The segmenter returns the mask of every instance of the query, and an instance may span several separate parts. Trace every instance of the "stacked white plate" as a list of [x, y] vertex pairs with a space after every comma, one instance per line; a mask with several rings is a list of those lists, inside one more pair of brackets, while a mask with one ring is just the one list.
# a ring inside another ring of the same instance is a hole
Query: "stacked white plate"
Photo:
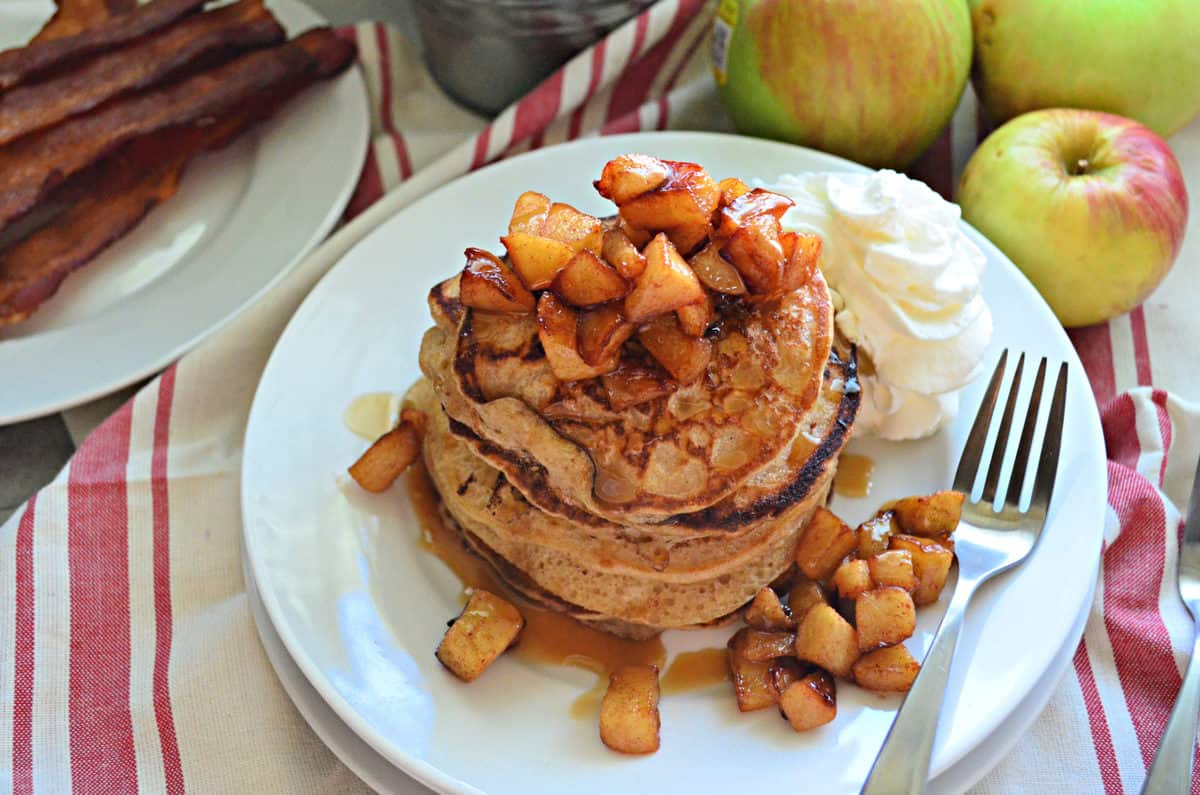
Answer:
[[[418, 548], [419, 527], [403, 487], [372, 497], [348, 484], [343, 473], [365, 446], [342, 423], [342, 413], [357, 395], [379, 391], [403, 392], [419, 375], [416, 350], [429, 320], [423, 299], [429, 286], [460, 268], [465, 246], [497, 247], [516, 195], [533, 189], [597, 214], [610, 212], [590, 185], [608, 158], [631, 150], [704, 164], [714, 175], [770, 180], [785, 172], [862, 169], [845, 161], [796, 147], [750, 139], [699, 133], [663, 133], [593, 139], [531, 153], [467, 176], [406, 209], [367, 236], [315, 287], [282, 336], [262, 378], [246, 433], [243, 494], [247, 583], [259, 591], [259, 629], [281, 679], [307, 719], [341, 759], [381, 792], [420, 792], [413, 779], [442, 792], [530, 793], [644, 791], [735, 791], [751, 769], [757, 786], [785, 792], [802, 780], [827, 793], [858, 791], [900, 701], [841, 685], [837, 720], [816, 731], [795, 735], [773, 710], [741, 716], [726, 688], [667, 696], [662, 701], [662, 749], [651, 757], [623, 758], [601, 746], [594, 722], [573, 719], [567, 708], [590, 681], [581, 671], [540, 668], [504, 657], [477, 682], [465, 686], [442, 669], [432, 654], [448, 619], [458, 612], [460, 585], [438, 560]], [[970, 611], [951, 675], [933, 756], [934, 792], [961, 792], [986, 772], [1038, 715], [1070, 660], [1086, 619], [1099, 558], [1106, 484], [1102, 437], [1086, 376], [1065, 334], [1035, 290], [1000, 252], [969, 229], [990, 260], [982, 288], [997, 321], [989, 364], [1003, 347], [1069, 362], [1071, 382], [1055, 503], [1038, 549], [1023, 567], [981, 589]], [[964, 394], [965, 415], [935, 437], [917, 443], [855, 443], [877, 463], [871, 500], [838, 499], [834, 508], [850, 522], [866, 519], [884, 499], [947, 487], [983, 385], [976, 383]], [[668, 653], [723, 645], [727, 631], [669, 633]], [[910, 648], [920, 657], [940, 620], [943, 603], [922, 610]]]

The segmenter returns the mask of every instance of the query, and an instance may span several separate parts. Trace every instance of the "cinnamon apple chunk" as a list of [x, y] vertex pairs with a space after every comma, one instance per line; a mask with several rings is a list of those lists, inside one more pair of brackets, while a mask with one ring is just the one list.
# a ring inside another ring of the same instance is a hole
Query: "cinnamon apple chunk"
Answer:
[[597, 366], [604, 362], [611, 361], [619, 357], [621, 346], [636, 332], [636, 327], [625, 320], [617, 306], [610, 304], [583, 311], [579, 314], [577, 331], [578, 337], [578, 350], [584, 361], [591, 366]]
[[720, 195], [719, 205], [726, 206], [732, 203], [736, 198], [750, 192], [751, 188], [739, 178], [730, 177], [720, 180], [717, 184]]
[[630, 322], [641, 323], [703, 300], [706, 294], [698, 278], [664, 234], [660, 233], [645, 247], [646, 267], [636, 280], [633, 290], [625, 299], [624, 314]]
[[623, 298], [630, 290], [629, 283], [610, 265], [588, 250], [583, 250], [576, 254], [556, 276], [550, 285], [550, 289], [566, 302], [578, 307], [583, 307], [606, 303]]
[[720, 192], [710, 175], [698, 164], [676, 161], [663, 161], [672, 171], [667, 180], [654, 190], [640, 195], [624, 204], [618, 203], [621, 217], [632, 226], [658, 232], [679, 227], [709, 224], [720, 197]]
[[891, 586], [898, 587], [910, 592], [915, 590], [918, 583], [913, 566], [911, 552], [903, 549], [895, 549], [882, 552], [871, 557], [868, 561], [872, 582], [879, 586]]
[[858, 635], [859, 650], [864, 653], [881, 647], [899, 644], [911, 636], [915, 630], [915, 606], [909, 592], [898, 587], [879, 587], [860, 594], [855, 600], [855, 618]]
[[714, 292], [732, 295], [743, 295], [747, 293], [746, 285], [738, 271], [728, 260], [723, 257], [718, 246], [711, 243], [689, 259], [690, 265], [703, 285]]
[[770, 686], [777, 701], [790, 685], [804, 677], [812, 667], [806, 663], [802, 663], [794, 657], [789, 656], [778, 658], [772, 661], [768, 674]]
[[387, 490], [402, 473], [420, 456], [421, 442], [424, 426], [424, 415], [414, 410], [405, 410], [397, 427], [379, 437], [347, 471], [361, 488], [372, 493], [379, 493]]
[[508, 227], [509, 233], [528, 233], [535, 234], [539, 233], [552, 203], [550, 199], [543, 194], [532, 191], [526, 191], [519, 196], [515, 203]]
[[638, 339], [654, 359], [678, 382], [683, 384], [692, 383], [704, 375], [712, 358], [712, 343], [707, 339], [690, 336], [682, 331], [676, 318], [672, 315], [663, 315], [642, 327], [638, 333]]
[[513, 268], [529, 290], [541, 290], [549, 287], [558, 272], [563, 269], [576, 253], [572, 247], [564, 242], [528, 232], [515, 232], [501, 238]]
[[843, 560], [858, 544], [858, 536], [840, 518], [823, 507], [818, 507], [813, 514], [798, 543], [795, 552], [795, 560], [801, 572], [810, 579], [818, 581], [827, 580], [832, 576]]
[[756, 188], [733, 198], [719, 211], [716, 232], [717, 237], [730, 237], [754, 216], [768, 215], [780, 220], [788, 209], [795, 205], [792, 200], [779, 194], [760, 188]]
[[744, 619], [748, 625], [760, 630], [777, 632], [794, 630], [796, 625], [787, 606], [783, 604], [778, 595], [771, 587], [765, 586], [756, 595], [744, 612]]
[[602, 250], [603, 227], [599, 219], [584, 213], [569, 205], [562, 203], [555, 203], [550, 206], [541, 228], [540, 234], [568, 245], [576, 252], [588, 250], [598, 253]]
[[616, 228], [624, 232], [634, 245], [640, 249], [645, 247], [655, 235], [649, 230], [631, 225], [623, 219], [618, 217]]
[[899, 534], [891, 536], [889, 543], [889, 549], [907, 550], [911, 554], [913, 568], [918, 584], [911, 595], [917, 607], [937, 602], [946, 581], [954, 558], [953, 552], [937, 540], [909, 535]]
[[867, 559], [888, 550], [891, 536], [900, 532], [900, 528], [895, 519], [893, 512], [889, 510], [877, 514], [860, 525], [856, 530], [857, 538], [857, 553], [860, 558]]
[[782, 283], [785, 260], [780, 238], [780, 225], [777, 219], [769, 215], [758, 215], [750, 218], [732, 234], [723, 247], [723, 253], [739, 272], [753, 294], [773, 295]]
[[699, 222], [665, 229], [665, 234], [679, 252], [686, 256], [691, 254], [709, 241], [712, 228], [708, 222]]
[[502, 654], [514, 643], [525, 623], [519, 611], [505, 599], [485, 590], [475, 590], [461, 613], [447, 630], [436, 652], [437, 659], [455, 676], [466, 682], [474, 681]]
[[603, 239], [601, 252], [603, 259], [613, 266], [622, 277], [631, 280], [637, 279], [646, 268], [646, 260], [624, 229], [614, 228], [605, 231]]
[[818, 604], [828, 604], [828, 598], [820, 584], [800, 574], [793, 584], [788, 596], [788, 609], [794, 621], [799, 622], [812, 607]]
[[659, 708], [660, 689], [657, 665], [624, 665], [611, 674], [607, 690], [601, 702], [599, 722], [600, 735], [603, 743], [612, 750], [627, 754], [651, 754], [659, 748], [660, 713]]
[[536, 303], [535, 298], [509, 266], [489, 252], [478, 248], [467, 248], [466, 252], [467, 262], [460, 279], [460, 300], [463, 305], [479, 310], [495, 312], [526, 314], [535, 311]]
[[860, 655], [857, 631], [830, 605], [817, 604], [811, 608], [800, 623], [796, 634], [795, 654], [799, 659], [810, 662], [844, 679], [850, 675], [852, 665]]
[[700, 337], [704, 335], [710, 325], [715, 319], [715, 312], [711, 298], [705, 295], [701, 301], [676, 310], [676, 314], [681, 330], [686, 334], [693, 337]]
[[780, 631], [764, 631], [750, 627], [746, 627], [738, 631], [745, 636], [741, 641], [740, 654], [747, 660], [751, 662], [768, 662], [777, 658], [793, 656], [796, 635], [792, 632]]
[[926, 537], [932, 537], [950, 535], [955, 531], [960, 520], [965, 494], [957, 491], [947, 490], [924, 496], [914, 496], [901, 499], [893, 507], [897, 521], [905, 533]]
[[671, 175], [671, 167], [665, 162], [652, 156], [637, 154], [626, 154], [613, 159], [604, 166], [601, 176], [594, 184], [598, 192], [618, 205], [624, 204], [663, 185]]
[[558, 380], [566, 382], [594, 378], [617, 368], [619, 348], [614, 354], [595, 365], [589, 365], [583, 358], [578, 348], [578, 313], [556, 296], [553, 292], [548, 291], [541, 294], [537, 307], [537, 318], [539, 339], [552, 372]]
[[768, 707], [775, 703], [777, 698], [776, 691], [772, 683], [771, 671], [772, 665], [771, 661], [750, 661], [744, 654], [747, 638], [746, 631], [742, 630], [732, 636], [727, 643], [729, 668], [739, 711], [748, 712]]
[[817, 268], [822, 248], [822, 241], [819, 236], [805, 233], [786, 233], [790, 236], [784, 245], [786, 258], [780, 289], [780, 294], [803, 288], [811, 279]]
[[862, 560], [853, 559], [844, 561], [837, 569], [832, 579], [839, 596], [844, 599], [855, 599], [865, 592], [871, 589], [872, 585], [868, 563]]
[[888, 692], [907, 692], [920, 671], [921, 665], [903, 645], [898, 645], [881, 648], [864, 654], [855, 662], [852, 668], [853, 677], [858, 685], [869, 690]]
[[780, 694], [779, 703], [781, 711], [793, 729], [798, 732], [807, 731], [832, 722], [837, 715], [836, 696], [836, 685], [832, 677], [824, 671], [817, 671], [789, 684]]

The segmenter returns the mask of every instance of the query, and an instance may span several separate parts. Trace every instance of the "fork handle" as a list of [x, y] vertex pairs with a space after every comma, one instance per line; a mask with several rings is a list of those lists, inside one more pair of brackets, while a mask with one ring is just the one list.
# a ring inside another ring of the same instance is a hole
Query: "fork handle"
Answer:
[[901, 706], [861, 793], [865, 795], [918, 795], [925, 792], [932, 748], [952, 658], [956, 647], [967, 605], [980, 581], [960, 579], [919, 673]]
[[1190, 791], [1198, 720], [1200, 715], [1200, 631], [1194, 639], [1192, 656], [1185, 673], [1179, 694], [1142, 790], [1143, 795], [1173, 795]]

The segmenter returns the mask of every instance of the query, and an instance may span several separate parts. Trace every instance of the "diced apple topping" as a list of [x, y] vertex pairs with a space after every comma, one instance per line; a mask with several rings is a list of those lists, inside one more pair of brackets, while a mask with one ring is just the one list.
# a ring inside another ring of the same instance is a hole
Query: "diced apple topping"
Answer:
[[726, 206], [732, 203], [736, 198], [750, 192], [751, 188], [739, 178], [730, 178], [722, 179], [717, 185], [720, 195], [720, 205]]
[[638, 249], [644, 248], [654, 236], [651, 231], [631, 225], [623, 219], [619, 218], [617, 223], [616, 228], [624, 232]]
[[559, 299], [553, 292], [543, 292], [537, 306], [538, 335], [551, 369], [558, 380], [565, 382], [594, 378], [617, 368], [618, 357], [614, 355], [596, 365], [589, 365], [583, 358], [578, 348], [577, 336], [578, 330], [578, 313]]
[[622, 218], [632, 226], [657, 232], [697, 224], [709, 224], [721, 193], [706, 171], [696, 164], [674, 161], [664, 161], [672, 171], [667, 180], [654, 190], [640, 195], [627, 202], [618, 204]]
[[709, 241], [709, 236], [712, 230], [708, 222], [682, 225], [668, 229], [664, 232], [677, 250], [685, 255], [689, 255], [698, 249]]
[[697, 337], [703, 336], [711, 323], [715, 320], [715, 312], [711, 298], [705, 295], [700, 302], [686, 306], [675, 311], [681, 330], [690, 336]]
[[778, 220], [782, 218], [785, 212], [794, 205], [793, 201], [779, 194], [761, 188], [757, 188], [735, 197], [720, 210], [716, 233], [717, 237], [730, 237], [739, 229], [746, 225], [753, 216], [768, 215]]
[[704, 286], [715, 292], [732, 295], [744, 295], [747, 291], [746, 285], [738, 271], [731, 263], [722, 256], [716, 244], [710, 244], [692, 257], [689, 263]]
[[731, 235], [723, 250], [726, 256], [739, 272], [752, 292], [762, 294], [773, 294], [779, 287], [783, 278], [784, 255], [780, 239], [780, 223], [771, 215], [759, 215], [749, 219]]
[[510, 267], [493, 254], [478, 248], [468, 248], [466, 252], [467, 262], [460, 279], [460, 299], [463, 305], [483, 311], [510, 313], [532, 313], [536, 307], [536, 300]]
[[[505, 259], [471, 248], [461, 281], [461, 304], [481, 312], [500, 314], [536, 313], [541, 344], [556, 379], [577, 380], [612, 374], [624, 365], [628, 368], [604, 382], [613, 406], [629, 407], [668, 394], [679, 384], [695, 381], [706, 373], [714, 348], [706, 337], [734, 298], [759, 305], [805, 285], [816, 270], [822, 244], [817, 236], [783, 231], [779, 221], [793, 203], [785, 197], [729, 177], [717, 184], [700, 165], [631, 153], [608, 161], [594, 187], [618, 206], [618, 217], [606, 222], [532, 190], [518, 196], [502, 243], [508, 253]], [[647, 352], [669, 376], [669, 380], [645, 358]], [[636, 334], [640, 344], [625, 345]]]
[[554, 278], [576, 253], [572, 247], [563, 242], [539, 235], [525, 232], [515, 232], [501, 238], [513, 267], [529, 290], [541, 290], [549, 287]]
[[520, 233], [539, 234], [551, 205], [551, 200], [543, 194], [532, 191], [528, 191], [520, 195], [515, 204], [508, 228], [509, 234]]
[[590, 250], [597, 253], [601, 251], [603, 236], [603, 228], [599, 219], [581, 212], [567, 204], [553, 203], [549, 209], [541, 231], [544, 236], [570, 245], [574, 251]]
[[578, 317], [578, 350], [584, 361], [591, 366], [597, 366], [604, 362], [615, 361], [619, 356], [622, 345], [636, 332], [636, 327], [624, 319], [618, 306], [610, 304], [583, 311]]
[[662, 160], [647, 155], [631, 154], [617, 157], [606, 164], [599, 180], [594, 183], [598, 192], [618, 205], [624, 204], [641, 195], [657, 189], [671, 176], [671, 168]]
[[609, 263], [625, 278], [632, 280], [637, 279], [645, 269], [646, 265], [645, 258], [623, 229], [615, 228], [605, 231], [602, 246], [602, 257]]
[[643, 253], [646, 258], [646, 268], [637, 279], [633, 291], [625, 298], [625, 315], [632, 323], [641, 323], [704, 299], [704, 291], [697, 277], [665, 235], [660, 233], [647, 246]]
[[811, 279], [817, 269], [822, 249], [821, 237], [811, 234], [789, 233], [792, 237], [783, 276], [780, 292], [785, 293], [803, 288]]
[[576, 254], [556, 276], [549, 288], [566, 302], [579, 307], [591, 306], [617, 300], [624, 297], [629, 291], [629, 284], [613, 267], [587, 249]]
[[683, 332], [675, 316], [663, 315], [642, 327], [638, 334], [638, 339], [648, 352], [676, 381], [685, 384], [698, 380], [706, 372], [712, 357], [712, 345], [709, 340], [690, 336]]

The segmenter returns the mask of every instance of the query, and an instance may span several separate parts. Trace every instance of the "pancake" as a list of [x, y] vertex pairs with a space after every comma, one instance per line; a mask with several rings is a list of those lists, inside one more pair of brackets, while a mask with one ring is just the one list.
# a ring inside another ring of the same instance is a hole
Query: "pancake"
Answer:
[[506, 474], [512, 484], [542, 510], [583, 524], [614, 523], [625, 525], [670, 522], [711, 507], [786, 456], [818, 394], [833, 337], [829, 293], [819, 273], [805, 287], [767, 304], [740, 304], [723, 313], [707, 375], [695, 384], [679, 386], [656, 374], [663, 386], [658, 396], [635, 405], [622, 405], [601, 379], [559, 384], [551, 372], [537, 337], [536, 319], [531, 315], [505, 315], [468, 311], [457, 302], [457, 281], [445, 281], [431, 291], [430, 306], [436, 325], [422, 340], [421, 365], [458, 432], [477, 453]]
[[534, 591], [568, 606], [558, 608], [584, 620], [624, 622], [619, 635], [705, 624], [738, 609], [759, 590], [790, 567], [795, 544], [813, 509], [825, 501], [837, 458], [858, 405], [858, 391], [846, 388], [854, 379], [853, 362], [832, 358], [819, 399], [801, 423], [800, 441], [769, 467], [756, 484], [696, 515], [676, 518], [674, 523], [632, 527], [603, 521], [585, 525], [538, 510], [504, 473], [476, 454], [453, 421], [442, 411], [431, 385], [422, 381], [409, 393], [409, 400], [431, 417], [424, 447], [427, 468], [449, 512], [473, 550], [490, 560], [506, 582], [518, 579], [517, 592]]

